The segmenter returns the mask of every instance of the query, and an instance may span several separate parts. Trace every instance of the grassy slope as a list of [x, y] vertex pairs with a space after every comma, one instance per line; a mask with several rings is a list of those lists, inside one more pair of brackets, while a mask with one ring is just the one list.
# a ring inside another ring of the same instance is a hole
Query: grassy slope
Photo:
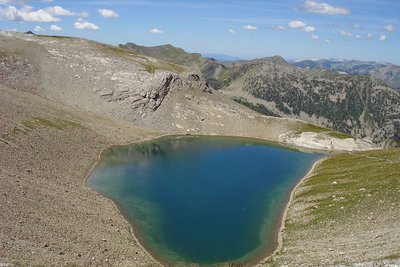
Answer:
[[283, 250], [274, 258], [273, 263], [281, 264], [285, 262], [315, 264], [331, 264], [361, 262], [400, 258], [399, 240], [400, 228], [400, 201], [399, 197], [400, 187], [400, 149], [383, 150], [332, 155], [316, 167], [313, 175], [301, 183], [297, 189], [289, 208], [283, 236]]
[[351, 135], [344, 133], [336, 131], [331, 130], [327, 128], [320, 127], [312, 124], [302, 124], [298, 129], [297, 134], [299, 134], [303, 132], [325, 133], [332, 137], [339, 139], [353, 138]]

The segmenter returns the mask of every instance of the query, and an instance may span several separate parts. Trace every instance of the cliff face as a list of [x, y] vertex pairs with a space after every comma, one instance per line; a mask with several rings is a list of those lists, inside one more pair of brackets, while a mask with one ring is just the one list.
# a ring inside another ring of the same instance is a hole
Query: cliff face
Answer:
[[0, 36], [2, 64], [0, 67], [1, 83], [9, 87], [17, 88], [35, 93], [64, 104], [92, 112], [104, 114], [121, 119], [143, 124], [143, 119], [156, 111], [171, 91], [193, 88], [200, 91], [213, 93], [202, 76], [191, 72], [189, 68], [142, 55], [138, 55], [113, 47], [89, 41], [70, 38], [58, 38], [42, 37], [20, 34], [15, 36]]

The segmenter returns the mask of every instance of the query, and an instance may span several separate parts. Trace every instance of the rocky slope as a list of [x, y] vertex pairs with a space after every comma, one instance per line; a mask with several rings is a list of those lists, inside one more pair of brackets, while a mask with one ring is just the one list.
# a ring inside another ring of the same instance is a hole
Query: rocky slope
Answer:
[[384, 145], [400, 141], [400, 106], [400, 93], [376, 79], [364, 76], [341, 75], [330, 71], [318, 70], [303, 70], [292, 66], [279, 57], [272, 57], [248, 62], [226, 70], [219, 76], [224, 92], [244, 104], [268, 115], [296, 118], [314, 123], [362, 138], [370, 138], [375, 142]]
[[151, 47], [140, 46], [133, 43], [128, 43], [124, 45], [119, 45], [120, 48], [139, 54], [141, 54], [160, 59], [177, 64], [186, 66], [199, 73], [202, 73], [208, 82], [215, 88], [218, 82], [217, 78], [220, 72], [226, 68], [224, 64], [215, 60], [211, 58], [203, 58], [200, 54], [194, 53], [189, 53], [180, 48], [177, 48], [171, 45], [166, 45]]
[[[183, 88], [195, 87], [203, 91], [211, 92], [203, 78], [196, 74], [191, 73], [189, 69], [170, 63], [140, 55], [134, 55], [113, 47], [89, 41], [69, 38], [55, 38], [41, 37], [20, 34], [13, 37], [1, 36], [1, 50], [4, 60], [1, 70], [5, 85], [24, 89], [28, 89], [53, 100], [92, 112], [107, 114], [118, 119], [125, 119], [140, 124], [144, 124], [143, 118], [157, 110], [169, 92]], [[25, 81], [30, 87], [20, 85]], [[9, 75], [10, 70], [13, 74]]]
[[381, 80], [390, 86], [396, 89], [400, 89], [400, 67], [393, 64], [387, 63], [368, 62], [352, 60], [336, 60], [322, 59], [320, 60], [307, 60], [292, 62], [291, 63], [295, 66], [302, 68], [314, 69], [318, 68], [337, 71], [344, 72], [353, 75], [365, 75], [374, 77]]
[[[303, 120], [359, 137], [369, 139], [383, 146], [391, 146], [400, 141], [400, 110], [397, 104], [400, 100], [399, 93], [392, 90], [379, 80], [358, 74], [370, 75], [378, 77], [377, 73], [388, 67], [392, 68], [394, 66], [373, 64], [363, 65], [359, 62], [350, 61], [338, 64], [320, 62], [321, 66], [337, 69], [347, 65], [346, 70], [359, 76], [341, 74], [336, 72], [309, 68], [302, 70], [292, 66], [280, 57], [265, 58], [252, 61], [240, 61], [220, 63], [202, 57], [198, 54], [190, 54], [181, 49], [169, 45], [154, 47], [144, 47], [129, 43], [120, 47], [137, 53], [141, 53], [185, 65], [203, 73], [205, 78], [214, 89], [220, 90], [240, 103], [256, 111], [269, 116], [297, 118]], [[385, 72], [391, 77], [397, 77], [394, 73]], [[319, 62], [314, 62], [313, 67], [317, 67]]]
[[[300, 129], [307, 128], [305, 123], [296, 120], [263, 116], [235, 102], [211, 88], [201, 74], [197, 74], [187, 67], [91, 41], [73, 38], [38, 36], [15, 33], [3, 33], [0, 37], [0, 50], [2, 62], [0, 66], [0, 74], [3, 78], [0, 83], [7, 87], [16, 88], [83, 111], [133, 123], [160, 133], [211, 134], [237, 135], [261, 138], [297, 144], [287, 138], [279, 139], [280, 134], [297, 133]], [[349, 149], [362, 149], [371, 148], [370, 143], [362, 146], [350, 146]], [[335, 145], [327, 149], [339, 149]]]

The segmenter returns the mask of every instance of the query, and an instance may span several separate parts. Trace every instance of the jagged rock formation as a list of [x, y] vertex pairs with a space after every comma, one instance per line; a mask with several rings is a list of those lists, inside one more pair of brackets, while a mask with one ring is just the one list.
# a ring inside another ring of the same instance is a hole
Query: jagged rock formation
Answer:
[[396, 89], [400, 89], [400, 67], [393, 64], [387, 63], [367, 62], [352, 60], [336, 60], [323, 59], [319, 60], [307, 60], [292, 62], [293, 65], [301, 68], [316, 69], [318, 68], [343, 72], [353, 75], [364, 75], [371, 76], [375, 78], [380, 79], [388, 85]]

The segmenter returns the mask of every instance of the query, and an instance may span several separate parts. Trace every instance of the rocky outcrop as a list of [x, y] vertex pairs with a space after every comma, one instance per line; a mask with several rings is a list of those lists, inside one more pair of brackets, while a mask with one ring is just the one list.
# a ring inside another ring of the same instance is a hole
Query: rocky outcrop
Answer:
[[213, 92], [211, 88], [209, 88], [207, 82], [200, 76], [196, 74], [189, 74], [184, 76], [180, 75], [170, 74], [162, 74], [154, 84], [153, 87], [155, 88], [148, 90], [144, 90], [132, 96], [128, 97], [128, 100], [132, 100], [132, 109], [141, 109], [141, 111], [155, 111], [159, 107], [166, 96], [173, 90], [179, 90], [183, 88], [197, 88], [202, 91], [211, 93]]
[[[159, 108], [170, 93], [175, 90], [195, 89], [204, 92], [213, 93], [201, 74], [193, 73], [190, 69], [157, 59], [141, 55], [136, 55], [118, 48], [90, 41], [74, 38], [37, 36], [15, 33], [3, 33], [0, 37], [2, 43], [1, 50], [3, 59], [0, 67], [1, 83], [9, 87], [22, 88], [29, 87], [37, 93], [61, 103], [89, 111], [143, 124], [143, 118], [148, 116]], [[26, 81], [26, 86], [20, 85]]]
[[322, 150], [335, 151], [358, 151], [376, 149], [376, 147], [370, 142], [363, 140], [351, 138], [347, 138], [343, 139], [336, 138], [324, 133], [306, 132], [298, 134], [294, 133], [282, 134], [279, 137], [279, 141], [283, 143], [299, 147]]

